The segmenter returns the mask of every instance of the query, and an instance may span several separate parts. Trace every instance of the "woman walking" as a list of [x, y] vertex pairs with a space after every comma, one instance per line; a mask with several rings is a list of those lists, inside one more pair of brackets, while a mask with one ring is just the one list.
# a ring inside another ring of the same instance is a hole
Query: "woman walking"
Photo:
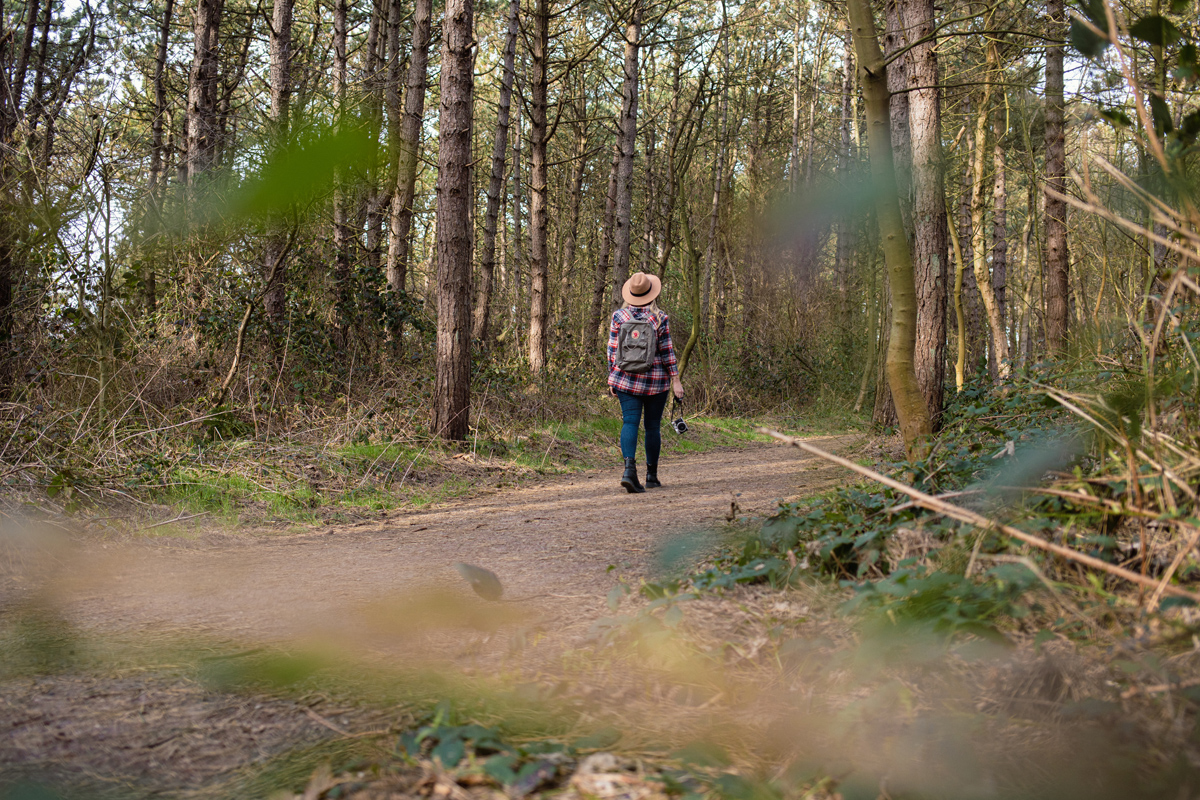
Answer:
[[[625, 305], [612, 314], [608, 350], [610, 392], [620, 400], [623, 420], [620, 443], [625, 466], [621, 484], [629, 493], [642, 493], [647, 488], [661, 488], [657, 473], [661, 444], [660, 425], [670, 388], [678, 399], [683, 397], [683, 387], [679, 377], [676, 357], [670, 336], [668, 316], [654, 303], [661, 291], [661, 280], [656, 276], [637, 272], [626, 281], [621, 290]], [[639, 482], [635, 457], [639, 424], [644, 419], [645, 430], [646, 480], [645, 487]]]

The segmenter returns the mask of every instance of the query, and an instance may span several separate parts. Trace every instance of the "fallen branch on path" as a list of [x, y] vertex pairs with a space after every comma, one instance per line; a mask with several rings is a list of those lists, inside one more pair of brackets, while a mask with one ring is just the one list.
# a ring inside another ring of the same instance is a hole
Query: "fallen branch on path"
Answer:
[[209, 515], [211, 511], [206, 511], [188, 515], [181, 515], [174, 518], [149, 525], [136, 529], [137, 532], [145, 531], [174, 523], [190, 520]]
[[1132, 583], [1153, 588], [1160, 592], [1184, 598], [1200, 603], [1200, 595], [1120, 567], [1062, 545], [1052, 543], [1014, 527], [1000, 523], [975, 512], [953, 505], [851, 461], [827, 452], [804, 441], [767, 428], [758, 428], [758, 431], [821, 458], [844, 467], [911, 497], [915, 504], [948, 517], [988, 530], [994, 530], [1038, 548], [1121, 578]]

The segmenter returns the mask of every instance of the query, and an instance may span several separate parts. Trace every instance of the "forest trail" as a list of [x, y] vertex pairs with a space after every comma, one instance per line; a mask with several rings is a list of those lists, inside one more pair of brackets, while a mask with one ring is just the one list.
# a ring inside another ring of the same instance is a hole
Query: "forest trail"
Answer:
[[[771, 514], [778, 501], [822, 492], [843, 480], [843, 471], [789, 447], [761, 444], [700, 454], [672, 454], [659, 468], [665, 487], [634, 496], [620, 489], [618, 468], [572, 474], [430, 510], [399, 513], [387, 519], [295, 535], [209, 534], [194, 540], [172, 538], [125, 544], [88, 541], [59, 563], [51, 592], [61, 613], [75, 623], [98, 631], [195, 633], [252, 642], [319, 641], [363, 653], [414, 652], [413, 632], [429, 645], [419, 618], [430, 615], [445, 627], [447, 612], [469, 616], [459, 627], [487, 628], [522, 620], [537, 627], [540, 641], [569, 645], [597, 619], [610, 614], [605, 596], [621, 577], [631, 582], [654, 575], [661, 547], [672, 538], [711, 530], [725, 523], [735, 501], [739, 516]], [[453, 567], [459, 561], [492, 569], [504, 582], [506, 604], [479, 602]], [[821, 446], [843, 453], [862, 441], [861, 435], [814, 439]], [[434, 645], [438, 658], [460, 656], [443, 645]], [[502, 613], [503, 620], [480, 622], [478, 614]]]
[[[332, 655], [355, 672], [359, 666], [430, 667], [454, 681], [454, 673], [557, 685], [573, 671], [612, 662], [590, 647], [578, 648], [597, 621], [614, 615], [605, 598], [617, 582], [655, 575], [660, 549], [669, 541], [721, 528], [735, 499], [741, 515], [771, 514], [778, 500], [819, 494], [845, 480], [844, 471], [783, 445], [759, 444], [701, 454], [671, 454], [660, 466], [664, 489], [629, 496], [619, 487], [619, 468], [558, 476], [434, 509], [300, 535], [210, 532], [193, 539], [161, 538], [120, 542], [86, 537], [46, 548], [43, 537], [12, 535], [0, 539], [0, 608], [39, 608], [87, 633], [88, 641], [128, 642], [148, 665], [59, 672], [0, 681], [0, 786], [7, 780], [61, 781], [69, 785], [118, 780], [137, 797], [181, 790], [230, 796], [232, 782], [275, 759], [332, 758], [306, 748], [338, 746], [329, 729], [369, 731], [396, 725], [398, 711], [315, 693], [301, 697], [218, 691], [176, 665], [172, 641], [213, 654], [284, 650]], [[459, 560], [485, 566], [502, 577], [507, 603], [477, 598], [453, 566]], [[614, 676], [610, 684], [583, 683], [575, 691], [623, 714], [641, 693]], [[862, 448], [863, 435], [816, 438], [820, 446], [846, 455]], [[706, 613], [721, 622], [740, 617], [719, 604]], [[638, 715], [658, 714], [658, 706], [639, 706]], [[701, 536], [694, 558], [714, 540]], [[633, 692], [614, 706], [613, 691]], [[292, 779], [306, 781], [311, 763]], [[693, 713], [685, 703], [675, 713]]]

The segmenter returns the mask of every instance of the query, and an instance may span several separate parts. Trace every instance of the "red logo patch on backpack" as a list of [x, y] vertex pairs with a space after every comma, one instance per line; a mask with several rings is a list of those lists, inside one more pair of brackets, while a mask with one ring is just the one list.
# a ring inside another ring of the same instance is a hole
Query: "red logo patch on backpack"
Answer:
[[640, 334], [638, 331], [632, 331], [631, 334], [632, 338], [635, 339], [639, 338]]

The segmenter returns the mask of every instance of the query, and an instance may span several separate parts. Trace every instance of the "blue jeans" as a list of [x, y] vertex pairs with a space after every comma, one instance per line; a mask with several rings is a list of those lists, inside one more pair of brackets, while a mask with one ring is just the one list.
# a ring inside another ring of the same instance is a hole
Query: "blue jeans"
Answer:
[[644, 415], [646, 464], [657, 465], [661, 447], [661, 438], [660, 425], [669, 394], [668, 390], [654, 395], [636, 395], [617, 390], [616, 394], [621, 404], [623, 423], [620, 439], [621, 450], [624, 458], [634, 458], [636, 453], [639, 423]]

